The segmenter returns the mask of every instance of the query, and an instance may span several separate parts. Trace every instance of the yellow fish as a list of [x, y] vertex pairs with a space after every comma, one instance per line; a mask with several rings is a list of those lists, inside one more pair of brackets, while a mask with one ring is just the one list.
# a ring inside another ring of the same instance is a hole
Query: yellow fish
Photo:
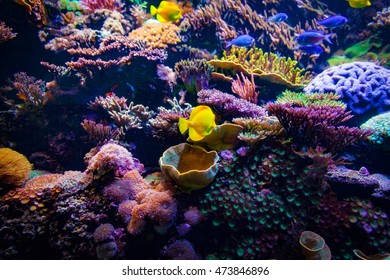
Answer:
[[369, 0], [347, 0], [352, 8], [363, 8], [367, 6], [371, 6], [371, 4]]
[[183, 135], [189, 129], [189, 139], [193, 141], [200, 141], [206, 136], [210, 134], [216, 126], [215, 120], [215, 116], [210, 107], [203, 105], [199, 105], [192, 110], [189, 120], [182, 118], [179, 119], [179, 130]]
[[152, 16], [156, 15], [157, 20], [161, 22], [168, 22], [168, 21], [172, 22], [176, 22], [182, 18], [182, 15], [180, 9], [176, 4], [166, 1], [161, 1], [159, 6], [157, 9], [155, 6], [151, 5], [150, 10], [150, 12]]

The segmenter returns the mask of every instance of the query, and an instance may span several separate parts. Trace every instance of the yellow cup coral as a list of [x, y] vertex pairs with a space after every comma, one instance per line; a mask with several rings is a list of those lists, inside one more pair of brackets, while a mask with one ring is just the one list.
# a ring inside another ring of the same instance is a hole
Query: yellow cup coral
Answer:
[[212, 151], [208, 152], [204, 149], [200, 147], [190, 145], [186, 143], [181, 143], [181, 144], [171, 147], [165, 151], [159, 161], [160, 167], [164, 175], [170, 178], [184, 191], [194, 191], [205, 187], [213, 181], [218, 171], [218, 166], [217, 164], [219, 157], [216, 151]]
[[11, 149], [7, 148], [0, 148], [0, 184], [4, 184], [14, 186], [20, 186], [27, 180], [32, 169], [32, 165], [25, 156]]

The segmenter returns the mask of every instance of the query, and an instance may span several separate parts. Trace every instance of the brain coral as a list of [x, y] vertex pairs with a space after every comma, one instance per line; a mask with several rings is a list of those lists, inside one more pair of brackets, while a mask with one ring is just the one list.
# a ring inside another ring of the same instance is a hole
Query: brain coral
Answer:
[[10, 185], [17, 186], [21, 186], [28, 178], [32, 168], [32, 165], [25, 156], [11, 149], [7, 148], [0, 148], [0, 183]]
[[367, 111], [370, 114], [382, 113], [390, 109], [390, 71], [371, 62], [354, 62], [330, 67], [314, 78], [303, 90], [307, 93], [319, 92], [324, 93], [334, 92], [340, 95], [343, 101], [347, 104], [349, 109], [355, 114], [365, 114]]

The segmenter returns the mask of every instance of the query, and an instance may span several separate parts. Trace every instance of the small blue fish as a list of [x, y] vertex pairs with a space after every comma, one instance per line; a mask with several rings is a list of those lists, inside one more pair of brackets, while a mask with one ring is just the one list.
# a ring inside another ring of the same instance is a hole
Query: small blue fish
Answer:
[[309, 30], [299, 35], [296, 39], [297, 43], [302, 46], [312, 45], [317, 44], [321, 44], [323, 41], [324, 40], [331, 44], [332, 44], [330, 38], [333, 34], [333, 33], [325, 35], [323, 31], [311, 30]]
[[346, 17], [342, 16], [333, 16], [331, 17], [330, 17], [320, 21], [318, 21], [318, 24], [326, 28], [335, 28], [343, 25], [347, 23], [348, 21], [348, 19]]
[[279, 13], [267, 19], [268, 23], [269, 22], [279, 23], [284, 21], [287, 19], [288, 19], [288, 15], [284, 13]]
[[297, 48], [305, 53], [312, 55], [314, 54], [318, 55], [324, 52], [324, 50], [321, 46], [317, 45], [307, 45], [305, 46], [300, 46]]
[[227, 44], [225, 47], [226, 49], [232, 46], [245, 47], [253, 47], [255, 42], [255, 39], [249, 35], [240, 35], [231, 41], [227, 43]]

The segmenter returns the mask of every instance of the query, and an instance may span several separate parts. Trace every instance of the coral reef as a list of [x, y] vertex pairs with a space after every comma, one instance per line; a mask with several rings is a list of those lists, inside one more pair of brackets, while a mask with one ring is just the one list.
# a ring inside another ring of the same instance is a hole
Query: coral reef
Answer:
[[12, 28], [8, 27], [3, 21], [0, 21], [0, 43], [2, 43], [10, 40], [16, 37], [17, 33], [12, 32]]
[[319, 92], [324, 93], [333, 92], [338, 94], [352, 112], [359, 115], [365, 114], [366, 118], [378, 113], [381, 113], [389, 110], [389, 86], [390, 88], [389, 70], [369, 62], [352, 62], [329, 68], [314, 78], [303, 90], [307, 93]]
[[97, 180], [111, 173], [118, 177], [123, 177], [128, 172], [134, 169], [141, 170], [140, 168], [133, 159], [132, 154], [123, 147], [117, 144], [113, 143], [107, 143], [101, 147], [97, 153], [88, 161], [88, 166], [85, 172], [87, 174], [91, 173]]
[[351, 118], [350, 112], [346, 111], [345, 106], [334, 100], [334, 94], [327, 98], [322, 95], [316, 95], [320, 102], [314, 103], [312, 98], [306, 107], [299, 98], [295, 103], [296, 98], [291, 100], [288, 96], [291, 93], [286, 92], [287, 97], [278, 99], [276, 103], [267, 103], [266, 108], [269, 113], [276, 116], [286, 131], [288, 136], [292, 138], [293, 143], [300, 149], [306, 150], [310, 148], [317, 149], [321, 149], [328, 152], [334, 153], [347, 146], [367, 138], [372, 132], [368, 130], [361, 130], [355, 127], [341, 126], [339, 124], [346, 121]]
[[390, 137], [390, 112], [385, 112], [387, 113], [380, 114], [371, 118], [361, 125], [360, 128], [365, 129], [370, 129], [374, 132], [367, 138], [374, 143], [379, 144], [384, 144], [389, 143]]
[[233, 95], [226, 93], [220, 91], [215, 89], [211, 89], [209, 90], [202, 90], [198, 92], [198, 103], [208, 105], [213, 107], [222, 115], [226, 118], [241, 117], [258, 117], [266, 115], [266, 111], [263, 108], [243, 99], [238, 98]]
[[212, 76], [215, 78], [227, 80], [232, 80], [232, 76], [224, 73], [229, 72], [241, 72], [248, 76], [252, 75], [260, 80], [276, 84], [280, 84], [288, 88], [295, 89], [303, 88], [311, 79], [310, 74], [303, 69], [296, 67], [298, 62], [286, 57], [278, 57], [276, 54], [272, 53], [263, 52], [262, 49], [256, 48], [248, 49], [235, 47], [233, 46], [229, 52], [224, 51], [222, 58], [210, 60], [209, 63], [216, 69]]
[[32, 169], [32, 165], [25, 156], [11, 149], [7, 148], [0, 148], [0, 183], [3, 189], [5, 183], [5, 185], [15, 186], [19, 186], [23, 185], [25, 181], [29, 178], [29, 175]]

